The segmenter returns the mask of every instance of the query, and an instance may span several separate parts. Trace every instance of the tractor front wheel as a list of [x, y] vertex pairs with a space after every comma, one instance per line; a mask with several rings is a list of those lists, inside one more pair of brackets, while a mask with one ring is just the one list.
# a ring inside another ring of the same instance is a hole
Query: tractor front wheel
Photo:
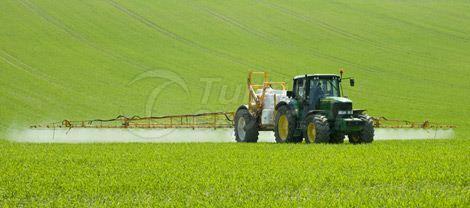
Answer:
[[328, 121], [326, 117], [322, 115], [308, 115], [306, 118], [306, 127], [304, 131], [304, 135], [306, 143], [328, 143], [330, 140], [330, 130]]
[[247, 109], [240, 109], [236, 112], [234, 122], [236, 142], [257, 142], [259, 134], [259, 126], [257, 120], [251, 115]]
[[275, 139], [277, 143], [294, 142], [301, 142], [302, 138], [299, 139], [299, 137], [295, 136], [296, 124], [296, 120], [294, 115], [291, 109], [287, 106], [281, 106], [277, 111], [275, 118], [275, 124], [274, 129]]
[[360, 115], [359, 118], [364, 121], [365, 121], [365, 124], [361, 132], [353, 134], [348, 135], [349, 141], [350, 143], [355, 144], [368, 143], [372, 143], [374, 139], [374, 127], [372, 118], [367, 115]]

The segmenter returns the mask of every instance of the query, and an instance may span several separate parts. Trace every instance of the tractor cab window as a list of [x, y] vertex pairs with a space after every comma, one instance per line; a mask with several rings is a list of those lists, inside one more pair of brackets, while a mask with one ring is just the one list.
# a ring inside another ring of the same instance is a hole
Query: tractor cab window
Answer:
[[304, 98], [304, 79], [297, 79], [298, 80], [295, 80], [296, 83], [295, 87], [296, 85], [295, 94], [296, 98]]
[[339, 79], [325, 78], [316, 78], [310, 80], [310, 95], [318, 98], [331, 97], [340, 97], [339, 83]]

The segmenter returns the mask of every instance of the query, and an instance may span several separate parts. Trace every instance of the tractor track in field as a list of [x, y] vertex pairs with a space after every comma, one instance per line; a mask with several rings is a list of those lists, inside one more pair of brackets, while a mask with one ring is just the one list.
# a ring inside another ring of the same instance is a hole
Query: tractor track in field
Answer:
[[[372, 12], [368, 10], [366, 11], [360, 8], [353, 8], [348, 4], [340, 2], [335, 2], [333, 3], [337, 4], [341, 6], [341, 8], [346, 9], [359, 15], [365, 13], [366, 13], [372, 17], [374, 17], [378, 19], [389, 19], [395, 22], [411, 26], [414, 28], [420, 28], [426, 31], [428, 31], [443, 35], [445, 35], [456, 36], [456, 38], [463, 39], [468, 41], [469, 39], [470, 38], [458, 37], [455, 34], [448, 34], [442, 31], [437, 30], [431, 27], [427, 27], [423, 25], [419, 25], [415, 23], [405, 20], [400, 19], [389, 15], [379, 13], [374, 10], [373, 12]], [[403, 53], [404, 50], [406, 55], [413, 55], [417, 57], [430, 59], [428, 58], [434, 58], [425, 55], [421, 52], [412, 51], [412, 50], [405, 48], [401, 48], [387, 47], [389, 48], [393, 51], [399, 53]], [[453, 30], [455, 32], [462, 34], [464, 34], [464, 32], [457, 31]], [[449, 53], [460, 53], [453, 51], [449, 51]], [[438, 48], [437, 48], [434, 50], [443, 50]], [[423, 8], [426, 5], [422, 5]], [[386, 8], [381, 8], [384, 9]], [[447, 50], [449, 49], [444, 49]], [[463, 55], [462, 58], [464, 57]]]
[[[411, 77], [407, 73], [394, 70], [390, 70], [386, 71], [382, 69], [378, 66], [368, 66], [357, 63], [335, 56], [322, 53], [318, 51], [309, 51], [316, 57], [317, 57], [332, 61], [336, 63], [341, 63], [345, 64], [349, 66], [355, 66], [356, 68], [370, 72], [377, 73], [390, 74], [394, 74], [398, 75], [402, 77]], [[412, 78], [418, 80], [423, 80], [434, 83], [446, 86], [446, 87], [453, 86], [451, 85], [461, 88], [469, 89], [469, 87], [467, 86], [456, 84], [455, 83], [451, 84], [439, 81], [439, 80], [428, 79], [423, 77], [419, 77], [415, 78]], [[398, 63], [400, 61], [394, 60]]]
[[[452, 36], [452, 37], [464, 40], [470, 40], [470, 38], [465, 37], [454, 34], [448, 33], [441, 31], [435, 29], [431, 27], [425, 27], [427, 26], [417, 24], [410, 21], [405, 20], [401, 19], [388, 15], [375, 12], [372, 12], [369, 10], [366, 11], [362, 10], [362, 13], [366, 13], [370, 15], [370, 16], [377, 17], [381, 19], [390, 19], [396, 22], [412, 26], [414, 28], [421, 28], [421, 29], [436, 33], [447, 36]], [[341, 2], [334, 2], [334, 3], [339, 5], [344, 9], [349, 9], [349, 10], [357, 13], [361, 13], [358, 8], [351, 8], [351, 6], [345, 3]], [[450, 28], [446, 28], [449, 30], [458, 33], [462, 35], [466, 35], [465, 32], [459, 31]], [[423, 8], [425, 8], [425, 5], [422, 5]], [[380, 9], [384, 9], [386, 8], [382, 8]]]
[[374, 68], [368, 67], [363, 66], [335, 56], [332, 56], [324, 54], [318, 52], [314, 52], [297, 47], [292, 45], [285, 41], [281, 40], [275, 40], [258, 36], [258, 32], [248, 28], [248, 27], [244, 26], [237, 21], [231, 18], [218, 13], [207, 8], [205, 8], [195, 5], [196, 6], [212, 15], [213, 16], [219, 19], [228, 24], [233, 25], [253, 34], [257, 36], [270, 43], [274, 42], [275, 41], [279, 44], [285, 47], [292, 49], [299, 49], [306, 52], [311, 53], [316, 57], [334, 61], [337, 62], [348, 64], [353, 66], [357, 66], [360, 68], [370, 72], [379, 72], [380, 70]]
[[[50, 15], [45, 11], [41, 8], [32, 2], [28, 0], [19, 0], [17, 1], [27, 9], [31, 11], [52, 25], [53, 25], [60, 29], [66, 33], [70, 36], [83, 44], [88, 46], [100, 52], [106, 56], [115, 60], [122, 61], [129, 65], [146, 71], [154, 69], [144, 64], [135, 62], [135, 61], [121, 55], [115, 53], [105, 48], [104, 48], [89, 40], [85, 37], [68, 26], [60, 20]], [[231, 58], [225, 58], [225, 59], [238, 64], [252, 68], [262, 69], [262, 67], [247, 63], [238, 61], [233, 57]], [[288, 77], [290, 76], [281, 72], [272, 71], [272, 72]], [[122, 12], [126, 11], [124, 7], [117, 8]], [[189, 69], [183, 66], [178, 67], [183, 68]], [[120, 5], [113, 5], [115, 8]], [[141, 22], [148, 26], [151, 26], [143, 22]], [[133, 16], [134, 19], [139, 17]], [[111, 2], [115, 2], [111, 0]], [[140, 16], [138, 14], [135, 15]], [[143, 18], [145, 17], [139, 16]]]
[[246, 66], [259, 68], [260, 67], [244, 62], [237, 58], [225, 53], [209, 48], [191, 40], [177, 34], [156, 23], [141, 15], [112, 0], [107, 0], [112, 6], [128, 16], [145, 25], [157, 32], [165, 36], [183, 44], [192, 47], [212, 54], [225, 59], [229, 60], [238, 64]]
[[64, 87], [60, 85], [53, 82], [50, 76], [31, 66], [25, 63], [4, 50], [5, 49], [0, 49], [0, 59], [4, 61], [6, 63], [25, 72], [38, 79], [48, 83], [55, 86], [56, 87]]
[[[285, 41], [281, 40], [277, 40], [276, 42], [284, 47], [292, 49], [300, 50], [305, 52], [310, 53], [316, 57], [340, 63], [343, 63], [351, 66], [355, 66], [366, 71], [379, 73], [384, 73], [384, 71], [377, 67], [371, 66], [367, 66], [352, 62], [342, 58], [322, 53], [316, 50], [317, 51], [306, 50], [302, 48], [297, 47]], [[195, 5], [197, 7], [208, 12], [215, 17], [220, 19], [228, 24], [238, 27], [253, 34], [258, 34], [257, 32], [247, 27], [242, 25], [232, 18], [228, 17], [206, 8]], [[350, 34], [357, 37], [355, 40], [361, 41], [365, 41], [371, 43], [375, 47], [400, 53], [404, 52], [401, 50], [389, 47], [381, 47], [380, 43], [366, 39], [360, 36], [355, 34]], [[342, 34], [349, 34], [347, 31], [343, 31], [333, 26], [324, 23], [333, 29], [342, 31], [341, 35]], [[408, 75], [405, 73], [401, 73], [394, 71], [386, 71], [386, 73], [398, 74], [404, 76]], [[445, 83], [442, 83], [436, 80], [424, 79], [428, 81], [445, 85]], [[299, 16], [301, 14], [297, 14], [293, 11], [288, 10], [290, 14]], [[274, 42], [269, 39], [261, 38], [264, 40], [271, 43]], [[417, 53], [411, 53], [420, 57], [424, 57], [421, 54]], [[398, 60], [394, 60], [394, 62], [399, 63], [403, 61]], [[412, 65], [417, 63], [411, 62]], [[308, 19], [308, 16], [303, 18]], [[411, 52], [406, 52], [410, 54]]]
[[[93, 42], [88, 39], [79, 33], [68, 26], [60, 20], [50, 15], [45, 11], [38, 6], [28, 0], [19, 0], [20, 3], [25, 7], [43, 19], [50, 24], [51, 24], [68, 34], [68, 35], [81, 43], [98, 51], [102, 54], [109, 58], [119, 61], [121, 61], [133, 67], [142, 71], [154, 70], [155, 68], [128, 58], [125, 56], [120, 55]], [[177, 67], [184, 69], [189, 70], [189, 69], [181, 65]]]
[[136, 63], [136, 62], [125, 57], [114, 53], [107, 49], [102, 47], [91, 41], [79, 33], [75, 31], [61, 21], [48, 14], [43, 10], [33, 3], [28, 0], [17, 0], [25, 7], [45, 20], [49, 23], [55, 26], [68, 34], [68, 35], [82, 43], [90, 47], [115, 60], [122, 61], [126, 63], [131, 66], [144, 70], [151, 70], [152, 68], [145, 65], [141, 63]]
[[[276, 42], [279, 43], [283, 46], [292, 49], [298, 49], [302, 50], [306, 52], [312, 53], [315, 57], [330, 60], [341, 63], [348, 64], [352, 66], [357, 66], [360, 68], [370, 72], [377, 72], [380, 70], [373, 68], [369, 67], [365, 67], [359, 64], [354, 63], [344, 59], [339, 58], [339, 57], [327, 55], [316, 51], [314, 52], [310, 51], [297, 47], [294, 46], [285, 41], [279, 40]], [[219, 19], [220, 19], [228, 24], [233, 25], [240, 28], [253, 34], [257, 33], [255, 32], [250, 30], [246, 28], [247, 27], [242, 28], [241, 24], [237, 23], [237, 21], [232, 19], [232, 18], [225, 16], [206, 8], [201, 8], [206, 11], [215, 17]], [[262, 39], [269, 42], [273, 42], [273, 41], [269, 39], [264, 38]]]
[[[44, 73], [37, 69], [25, 63], [19, 59], [10, 54], [4, 50], [0, 48], [0, 60], [2, 60], [8, 64], [25, 72], [29, 74], [37, 79], [47, 83], [48, 84], [55, 88], [63, 90], [66, 89], [80, 95], [86, 95], [82, 92], [80, 92], [72, 88], [68, 88], [59, 82], [56, 82], [52, 77], [45, 73]], [[39, 96], [35, 94], [33, 95], [28, 95], [28, 97], [35, 97]], [[20, 93], [25, 95], [29, 94], [29, 93], [25, 91], [26, 92]], [[11, 94], [11, 91], [7, 93]]]
[[383, 46], [383, 43], [371, 40], [361, 36], [344, 30], [329, 24], [325, 22], [318, 19], [313, 19], [313, 17], [304, 15], [282, 6], [272, 3], [261, 0], [256, 0], [259, 2], [267, 6], [277, 10], [282, 13], [300, 20], [311, 25], [319, 26], [319, 27], [325, 29], [323, 30], [329, 31], [349, 39], [364, 43], [373, 47], [383, 50], [387, 51], [388, 50], [393, 51], [399, 53], [404, 53], [398, 49]]
[[[353, 37], [353, 39], [358, 41], [365, 42], [374, 47], [379, 48], [384, 50], [388, 50], [402, 54], [404, 53], [402, 50], [390, 47], [385, 47], [381, 46], [381, 43], [367, 39], [355, 34], [345, 31], [333, 26], [323, 22], [319, 20], [315, 20], [315, 22], [319, 22], [321, 27], [327, 30], [341, 34], [346, 37]], [[356, 63], [334, 56], [325, 54], [318, 51], [313, 52], [311, 51], [307, 51], [312, 54], [316, 57], [325, 59], [330, 60], [336, 62], [348, 64], [348, 65], [360, 67], [360, 68], [370, 72], [378, 72], [383, 73], [384, 71], [376, 67], [367, 66]], [[272, 3], [266, 2], [262, 0], [257, 1], [277, 9], [284, 13], [297, 18], [303, 20], [308, 23], [313, 24], [315, 23], [310, 20], [310, 17], [305, 16], [289, 9]], [[450, 85], [436, 80], [428, 79], [424, 79], [425, 80], [447, 86]], [[408, 76], [408, 74], [395, 71], [386, 71], [386, 73], [398, 74], [404, 76]], [[405, 52], [406, 53], [415, 55], [419, 57], [424, 57], [421, 53], [411, 52]], [[452, 85], [461, 87], [468, 88], [468, 86]], [[286, 44], [282, 44], [289, 47], [292, 46]], [[399, 60], [395, 60], [396, 63], [400, 62]], [[419, 79], [423, 80], [423, 78]]]
[[[142, 63], [137, 62], [126, 57], [115, 53], [89, 40], [85, 37], [68, 26], [60, 20], [48, 14], [36, 5], [28, 0], [19, 0], [19, 2], [23, 4], [26, 8], [30, 10], [45, 20], [49, 23], [55, 26], [65, 32], [71, 37], [83, 44], [88, 46], [100, 52], [106, 56], [112, 59], [123, 62], [135, 68], [139, 69], [143, 71], [154, 70], [156, 67], [151, 67], [146, 65]], [[180, 66], [182, 68], [186, 68], [181, 66]]]
[[[33, 74], [38, 72], [38, 70], [26, 64], [13, 56], [4, 50], [2, 49], [0, 49], [0, 58], [1, 58], [7, 63], [18, 68], [22, 69], [26, 72]], [[16, 62], [18, 64], [16, 64], [12, 62]], [[11, 61], [12, 60], [14, 61]]]
[[229, 25], [231, 25], [242, 30], [247, 32], [252, 35], [257, 37], [267, 42], [272, 42], [278, 41], [272, 38], [260, 31], [258, 31], [245, 25], [234, 19], [210, 9], [205, 7], [197, 6], [199, 5], [193, 5], [195, 6], [202, 10], [206, 12], [217, 19]]
[[[236, 20], [216, 12], [207, 8], [201, 7], [197, 5], [194, 5], [197, 7], [207, 12], [216, 18], [228, 24], [232, 25], [248, 32], [270, 43], [276, 42], [281, 45], [288, 48], [293, 49], [298, 49], [303, 50], [303, 51], [312, 53], [312, 52], [292, 45], [285, 41], [281, 40], [276, 40], [269, 38], [268, 37], [264, 35], [260, 36], [261, 32], [258, 32], [243, 25]], [[369, 67], [365, 67], [361, 65], [342, 59], [338, 57], [328, 55], [315, 52], [313, 52], [313, 55], [318, 58], [321, 58], [331, 60], [338, 62], [349, 64], [355, 66], [360, 66], [360, 68], [370, 72], [377, 72], [380, 70], [373, 68]]]
[[[216, 18], [219, 19], [227, 24], [232, 25], [248, 32], [254, 35], [271, 44], [274, 43], [290, 49], [302, 50], [303, 51], [308, 52], [307, 50], [294, 46], [288, 42], [277, 38], [276, 40], [272, 38], [269, 38], [265, 35], [260, 36], [261, 32], [256, 31], [253, 29], [248, 28], [248, 27], [243, 25], [236, 20], [230, 17], [221, 14], [209, 9], [200, 7], [201, 10], [204, 10]], [[318, 58], [323, 58], [320, 56], [318, 56]]]
[[[117, 55], [110, 51], [90, 41], [79, 33], [75, 31], [59, 20], [50, 15], [39, 7], [33, 3], [28, 0], [19, 0], [17, 1], [27, 9], [31, 11], [43, 19], [50, 24], [60, 29], [66, 33], [71, 37], [83, 44], [88, 46], [117, 61], [122, 61], [127, 64], [131, 66], [135, 67], [144, 71], [152, 70], [152, 68], [146, 66], [131, 60], [123, 56]], [[62, 89], [66, 89], [77, 94], [85, 95], [83, 93], [72, 88], [68, 88], [63, 85], [52, 82], [47, 82], [57, 87]], [[24, 66], [29, 66], [30, 69], [35, 69], [26, 64], [25, 63]], [[44, 76], [49, 77], [48, 74]], [[5, 59], [4, 57], [1, 59]]]
[[[167, 37], [179, 42], [183, 44], [209, 53], [215, 56], [232, 62], [246, 67], [253, 68], [262, 71], [263, 67], [256, 64], [252, 64], [230, 54], [214, 49], [205, 46], [177, 34], [154, 22], [147, 18], [135, 12], [113, 0], [107, 0], [111, 5], [123, 13], [129, 16], [139, 22], [145, 25], [159, 33]], [[290, 77], [290, 75], [277, 71], [272, 71], [272, 72], [286, 77]]]
[[[336, 63], [341, 63], [345, 64], [349, 66], [354, 66], [359, 69], [364, 70], [369, 72], [387, 74], [395, 74], [402, 77], [410, 77], [406, 72], [403, 72], [395, 70], [389, 70], [385, 71], [378, 66], [369, 66], [363, 65], [359, 63], [352, 62], [348, 60], [335, 56], [322, 53], [318, 51], [309, 51], [309, 53], [312, 53], [315, 57], [324, 59], [332, 61]], [[466, 89], [470, 89], [470, 87], [461, 84], [455, 83], [446, 83], [442, 81], [423, 77], [411, 77], [415, 80], [426, 81], [430, 83], [441, 85], [447, 87], [456, 87]], [[397, 60], [395, 60], [396, 63], [400, 62]], [[390, 95], [382, 95], [385, 96], [392, 96]]]
[[309, 51], [316, 57], [317, 57], [332, 61], [337, 63], [341, 63], [346, 64], [349, 66], [354, 66], [358, 68], [359, 69], [365, 70], [365, 71], [377, 73], [382, 72], [380, 69], [375, 68], [367, 66], [366, 66], [343, 59], [339, 57], [326, 54], [316, 51]]
[[[369, 15], [373, 16], [387, 19], [407, 25], [408, 25], [414, 28], [419, 28], [423, 30], [438, 34], [445, 36], [450, 36], [457, 39], [468, 41], [470, 40], [470, 38], [465, 36], [461, 36], [453, 33], [445, 32], [423, 24], [417, 24], [417, 23], [406, 20], [385, 14], [381, 14], [376, 12], [373, 12]], [[463, 32], [457, 31], [453, 31], [459, 33], [462, 35], [467, 35]]]
[[[62, 22], [48, 14], [36, 5], [28, 0], [18, 0], [21, 4], [29, 9], [51, 24], [59, 28], [77, 40], [101, 52], [107, 56], [117, 60], [123, 61], [132, 66], [145, 70], [150, 70], [150, 67], [144, 65], [131, 60], [123, 56], [114, 53], [94, 43]], [[235, 57], [228, 54], [227, 55], [221, 54], [217, 51], [211, 49], [179, 36], [152, 22], [144, 17], [133, 12], [125, 14], [131, 15], [135, 18], [139, 18], [142, 22], [148, 26], [153, 25], [153, 30], [158, 29], [159, 32], [165, 32], [166, 36], [170, 35], [178, 39], [178, 41], [189, 44], [192, 47], [196, 47], [205, 51], [209, 51], [217, 56], [245, 66], [261, 69], [262, 67], [242, 61], [240, 61]], [[379, 69], [355, 63], [338, 57], [316, 52], [308, 51], [316, 57], [350, 65], [360, 67], [360, 68], [370, 72], [384, 72]], [[253, 31], [237, 22], [237, 21], [213, 11], [206, 9], [205, 10], [215, 17], [233, 25], [243, 27], [242, 29], [253, 34], [261, 34], [256, 31]], [[2, 55], [2, 59], [10, 64], [19, 68], [23, 67], [14, 64]], [[290, 75], [277, 71], [273, 70], [273, 73], [288, 77]], [[131, 11], [123, 7], [119, 7], [120, 11]], [[282, 41], [278, 41], [288, 47], [294, 47]], [[42, 76], [42, 80], [47, 80], [47, 77]], [[116, 7], [120, 5], [112, 5]], [[431, 82], [435, 80], [427, 80]], [[115, 1], [110, 0], [111, 3]], [[29, 70], [23, 68], [25, 71]], [[32, 67], [28, 68], [32, 70]]]
[[[310, 24], [319, 26], [325, 30], [335, 33], [347, 38], [363, 42], [368, 42], [373, 44], [377, 44], [376, 42], [363, 37], [358, 35], [344, 30], [329, 24], [325, 22], [318, 19], [314, 19], [314, 18], [310, 16], [306, 16], [290, 9], [279, 5], [274, 3], [267, 2], [262, 0], [256, 0], [259, 2], [267, 6], [275, 9], [283, 13]], [[376, 45], [376, 47], [378, 47], [383, 48], [383, 47]]]
[[[449, 17], [459, 19], [469, 20], [470, 18], [470, 17], [469, 13], [464, 13], [460, 12], [437, 10], [437, 12], [435, 8], [429, 7], [429, 5], [425, 4], [421, 5], [420, 6], [420, 7], [428, 10], [433, 14], [439, 13], [440, 14], [444, 14]], [[463, 35], [469, 34], [467, 33], [469, 32], [462, 31], [458, 31]], [[470, 7], [467, 8], [470, 9]]]
[[[37, 69], [25, 63], [19, 59], [10, 54], [4, 50], [0, 48], [0, 61], [2, 60], [6, 63], [29, 74], [33, 77], [46, 83], [57, 89], [63, 90], [67, 89], [66, 90], [85, 97], [87, 95], [86, 94], [80, 91], [78, 91], [73, 88], [67, 87], [63, 84], [60, 83], [55, 80], [50, 76], [48, 74], [44, 73]], [[21, 94], [28, 94], [28, 92], [25, 92]], [[34, 95], [35, 97], [38, 95]]]
[[[126, 57], [116, 54], [113, 52], [96, 44], [88, 39], [65, 24], [60, 20], [50, 15], [40, 7], [28, 0], [18, 0], [19, 3], [49, 23], [55, 26], [63, 31], [73, 38], [90, 47], [115, 60], [122, 61], [131, 66], [144, 70], [149, 70], [153, 69], [141, 63], [137, 63], [133, 60], [131, 60]], [[158, 25], [144, 17], [124, 7], [118, 3], [112, 0], [107, 0], [111, 5], [120, 11], [162, 34], [179, 42], [191, 47], [208, 52], [218, 57], [246, 67], [253, 68], [259, 70], [263, 69], [263, 67], [243, 61], [236, 57], [201, 45], [193, 41], [189, 40], [174, 33]], [[288, 74], [273, 70], [271, 72], [287, 77], [291, 77]], [[183, 69], [187, 67], [179, 66]]]

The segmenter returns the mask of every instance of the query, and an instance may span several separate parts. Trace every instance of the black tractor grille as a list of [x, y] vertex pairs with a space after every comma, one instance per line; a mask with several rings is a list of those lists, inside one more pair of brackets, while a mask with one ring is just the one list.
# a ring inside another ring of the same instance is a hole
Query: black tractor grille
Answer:
[[352, 103], [348, 102], [349, 103], [334, 103], [332, 107], [332, 110], [334, 117], [337, 117], [338, 113], [338, 111], [352, 111]]

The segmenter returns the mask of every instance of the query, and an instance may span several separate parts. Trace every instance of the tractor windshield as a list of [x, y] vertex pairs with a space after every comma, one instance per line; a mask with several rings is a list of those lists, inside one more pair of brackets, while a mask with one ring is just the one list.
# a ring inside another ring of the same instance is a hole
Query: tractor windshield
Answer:
[[321, 78], [311, 79], [310, 82], [310, 93], [316, 97], [320, 98], [327, 97], [340, 97], [339, 83], [338, 79], [327, 78], [323, 78], [319, 77]]

